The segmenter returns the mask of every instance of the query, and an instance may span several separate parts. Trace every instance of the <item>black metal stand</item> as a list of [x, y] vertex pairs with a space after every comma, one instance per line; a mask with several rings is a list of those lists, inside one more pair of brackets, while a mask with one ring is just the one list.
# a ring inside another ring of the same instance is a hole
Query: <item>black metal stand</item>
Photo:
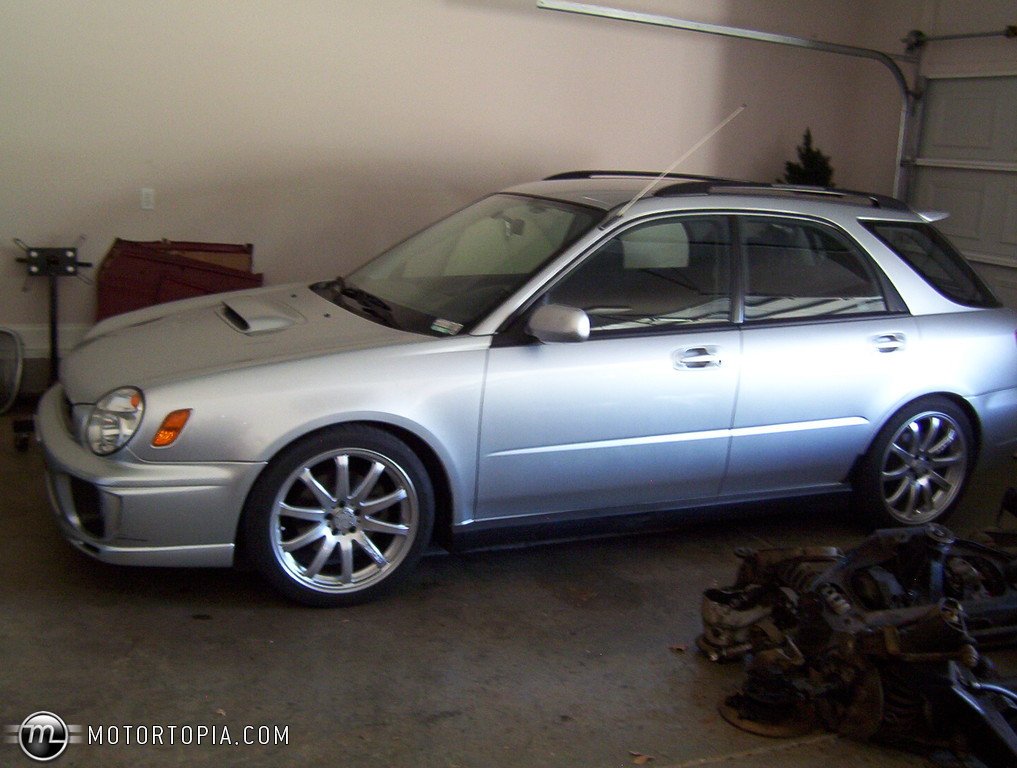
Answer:
[[80, 268], [91, 267], [91, 263], [77, 261], [77, 248], [36, 248], [27, 246], [19, 240], [14, 240], [25, 252], [27, 256], [17, 258], [17, 262], [27, 264], [29, 276], [44, 276], [49, 278], [49, 331], [50, 353], [50, 383], [54, 383], [59, 378], [59, 350], [58, 327], [59, 298], [58, 277], [76, 277]]
[[[26, 264], [29, 277], [47, 277], [49, 285], [49, 383], [55, 383], [59, 376], [59, 291], [58, 278], [77, 276], [80, 268], [91, 267], [91, 263], [77, 261], [77, 248], [39, 248], [29, 247], [17, 238], [14, 242], [25, 252], [25, 256], [16, 258], [17, 262]], [[31, 436], [34, 432], [34, 422], [31, 418], [14, 420], [13, 425], [16, 450], [21, 451], [27, 450]]]

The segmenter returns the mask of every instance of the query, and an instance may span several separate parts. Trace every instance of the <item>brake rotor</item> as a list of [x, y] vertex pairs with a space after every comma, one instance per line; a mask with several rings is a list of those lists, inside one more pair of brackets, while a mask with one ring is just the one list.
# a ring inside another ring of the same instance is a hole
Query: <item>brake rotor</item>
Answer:
[[779, 738], [801, 737], [817, 729], [818, 722], [811, 708], [788, 678], [779, 672], [753, 672], [742, 688], [726, 698], [719, 704], [718, 709], [722, 717], [737, 728], [757, 735]]

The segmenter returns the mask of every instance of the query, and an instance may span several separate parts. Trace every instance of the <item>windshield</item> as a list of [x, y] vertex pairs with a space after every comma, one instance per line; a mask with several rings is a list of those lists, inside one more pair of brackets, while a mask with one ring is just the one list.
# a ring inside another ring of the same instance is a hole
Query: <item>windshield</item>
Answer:
[[370, 261], [341, 282], [334, 299], [381, 322], [412, 331], [451, 336], [468, 329], [525, 282], [527, 278], [595, 224], [602, 217], [598, 211], [542, 199], [505, 194], [488, 197], [428, 227]]

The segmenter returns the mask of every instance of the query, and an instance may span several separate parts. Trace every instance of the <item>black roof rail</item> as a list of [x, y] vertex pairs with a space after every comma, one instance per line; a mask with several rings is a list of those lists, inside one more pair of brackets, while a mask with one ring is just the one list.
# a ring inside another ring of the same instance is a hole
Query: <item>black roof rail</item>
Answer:
[[873, 207], [907, 211], [911, 210], [907, 204], [896, 198], [889, 196], [847, 189], [815, 187], [800, 185], [775, 184], [769, 186], [778, 191], [787, 191], [791, 193], [810, 194], [822, 196], [843, 197], [854, 197], [868, 200]]
[[657, 189], [652, 195], [664, 197], [686, 195], [704, 195], [723, 188], [738, 188], [753, 189], [757, 187], [756, 183], [730, 179], [712, 178], [705, 178], [700, 180], [685, 181], [666, 185]]
[[589, 179], [596, 178], [640, 178], [651, 179], [655, 178], [678, 179], [707, 182], [724, 182], [729, 180], [712, 176], [677, 173], [667, 173], [662, 176], [660, 172], [647, 171], [603, 170], [573, 170], [552, 175], [544, 178], [544, 181]]
[[652, 196], [663, 197], [687, 195], [707, 195], [713, 193], [743, 191], [747, 193], [763, 193], [811, 196], [832, 199], [856, 198], [867, 202], [871, 207], [903, 211], [912, 210], [907, 204], [893, 197], [853, 190], [802, 185], [760, 183], [714, 176], [678, 173], [667, 173], [662, 175], [658, 172], [615, 170], [574, 170], [547, 176], [544, 181], [592, 179], [597, 178], [636, 178], [672, 180], [651, 192]]
[[717, 180], [711, 183], [683, 183], [673, 184], [662, 187], [655, 192], [654, 196], [676, 196], [688, 194], [709, 194], [713, 192], [732, 192], [743, 191], [747, 193], [766, 193], [811, 196], [833, 199], [855, 198], [866, 201], [871, 207], [903, 211], [911, 211], [907, 204], [893, 197], [854, 190], [799, 185], [779, 184], [768, 184], [727, 180]]

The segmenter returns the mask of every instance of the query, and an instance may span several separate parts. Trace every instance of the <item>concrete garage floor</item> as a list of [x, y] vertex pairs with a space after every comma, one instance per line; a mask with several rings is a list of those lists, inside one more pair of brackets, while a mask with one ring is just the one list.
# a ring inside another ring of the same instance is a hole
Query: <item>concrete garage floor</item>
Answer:
[[[3, 565], [0, 607], [2, 723], [13, 726], [42, 709], [118, 744], [70, 744], [55, 766], [301, 766], [441, 768], [497, 766], [611, 768], [642, 764], [663, 768], [717, 765], [724, 768], [846, 766], [928, 766], [917, 756], [820, 733], [794, 740], [765, 739], [736, 730], [718, 716], [715, 704], [742, 678], [739, 665], [714, 666], [694, 651], [701, 590], [733, 579], [735, 546], [853, 545], [863, 538], [844, 504], [771, 509], [764, 515], [690, 526], [675, 532], [424, 559], [412, 581], [385, 600], [352, 609], [323, 611], [294, 606], [273, 595], [254, 574], [225, 570], [128, 569], [102, 565], [74, 552], [57, 533], [46, 501], [39, 448], [14, 453], [10, 416], [0, 418], [0, 561]], [[978, 472], [975, 491], [950, 523], [959, 534], [990, 521], [1005, 486], [1016, 481], [1013, 461], [1003, 457]], [[0, 744], [0, 766], [35, 765], [15, 744]], [[243, 744], [275, 739], [277, 733], [287, 744]], [[221, 745], [225, 726], [236, 745]]]

